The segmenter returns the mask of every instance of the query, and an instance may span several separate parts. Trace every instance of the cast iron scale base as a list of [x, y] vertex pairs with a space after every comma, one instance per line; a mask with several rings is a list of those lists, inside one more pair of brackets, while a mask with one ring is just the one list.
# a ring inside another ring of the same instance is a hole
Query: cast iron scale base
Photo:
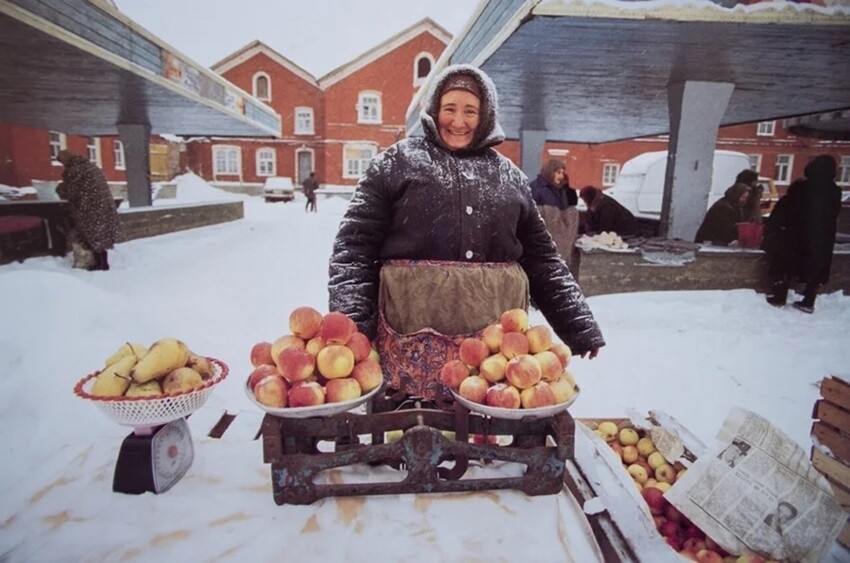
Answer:
[[[321, 418], [282, 418], [267, 414], [262, 425], [264, 463], [270, 463], [274, 499], [277, 504], [309, 504], [326, 497], [390, 494], [475, 491], [501, 489], [517, 489], [531, 496], [559, 493], [562, 489], [566, 460], [574, 457], [575, 422], [566, 410], [556, 415], [532, 420], [512, 420], [492, 418], [471, 412], [459, 403], [423, 409], [423, 402], [379, 394], [369, 405], [368, 414], [345, 413]], [[354, 464], [385, 465], [408, 472], [401, 481], [332, 484], [316, 483], [315, 478], [323, 471]], [[461, 479], [468, 469], [470, 460], [511, 462], [526, 465], [525, 473], [520, 477], [498, 476], [485, 478]], [[487, 444], [488, 436], [511, 436], [509, 445]], [[400, 439], [391, 443], [384, 443], [384, 432], [405, 431]], [[470, 434], [483, 435], [485, 444], [468, 443]], [[328, 442], [334, 451], [319, 451], [318, 442]], [[371, 435], [371, 444], [361, 443], [360, 436]], [[455, 440], [443, 436], [443, 431], [455, 432]], [[442, 466], [443, 462], [454, 462], [453, 466]]]

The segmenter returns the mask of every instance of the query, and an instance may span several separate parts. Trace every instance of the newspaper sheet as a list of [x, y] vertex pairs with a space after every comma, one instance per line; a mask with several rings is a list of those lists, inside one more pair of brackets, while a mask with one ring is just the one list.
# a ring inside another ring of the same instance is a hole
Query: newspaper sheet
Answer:
[[762, 417], [743, 409], [733, 408], [717, 435], [720, 445], [699, 458], [664, 496], [677, 508], [727, 551], [731, 553], [756, 552], [777, 560], [815, 562], [829, 549], [846, 521], [847, 515], [837, 501], [824, 477], [813, 468], [804, 450], [796, 443]]

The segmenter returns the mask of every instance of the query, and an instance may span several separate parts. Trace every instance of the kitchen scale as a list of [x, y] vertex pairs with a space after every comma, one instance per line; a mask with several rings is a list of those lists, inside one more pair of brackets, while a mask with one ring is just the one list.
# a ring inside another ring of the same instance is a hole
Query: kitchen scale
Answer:
[[116, 463], [112, 491], [129, 494], [139, 494], [150, 492], [157, 494], [166, 492], [184, 476], [192, 464], [194, 455], [193, 443], [188, 425], [184, 417], [163, 425], [155, 426], [138, 427], [123, 440]]

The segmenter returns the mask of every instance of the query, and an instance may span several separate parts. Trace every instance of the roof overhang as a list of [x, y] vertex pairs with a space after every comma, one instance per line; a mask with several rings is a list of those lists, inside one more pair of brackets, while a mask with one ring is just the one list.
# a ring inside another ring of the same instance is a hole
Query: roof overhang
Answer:
[[103, 1], [77, 0], [49, 3], [26, 0], [0, 0], [0, 121], [80, 135], [117, 135], [117, 124], [150, 124], [152, 133], [188, 135], [249, 136], [280, 136], [280, 116], [274, 111], [214, 73], [196, 64], [166, 45]]
[[[475, 14], [475, 20], [441, 58], [435, 71], [448, 64], [471, 63], [488, 73], [497, 87], [500, 103], [499, 120], [508, 138], [519, 138], [521, 130], [545, 130], [548, 140], [597, 143], [669, 133], [668, 84], [689, 81], [727, 82], [735, 86], [721, 124], [728, 125], [850, 109], [850, 9], [774, 2], [728, 9], [705, 0], [682, 3], [549, 0], [545, 2], [490, 3]], [[422, 97], [421, 93], [408, 111], [408, 130], [415, 134]]]

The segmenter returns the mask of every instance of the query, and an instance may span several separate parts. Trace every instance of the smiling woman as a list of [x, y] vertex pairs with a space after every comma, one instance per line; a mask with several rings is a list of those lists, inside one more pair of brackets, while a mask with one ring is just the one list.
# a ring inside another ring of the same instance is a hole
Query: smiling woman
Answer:
[[517, 167], [491, 147], [505, 140], [497, 120], [498, 99], [493, 83], [483, 71], [470, 65], [453, 65], [434, 78], [421, 119], [425, 136], [402, 140], [374, 158], [361, 177], [335, 241], [330, 267], [329, 310], [344, 312], [357, 323], [360, 331], [376, 342], [386, 379], [395, 390], [430, 399], [449, 394], [438, 378], [441, 366], [458, 356], [460, 342], [498, 320], [503, 311], [528, 308], [530, 295], [560, 338], [577, 354], [594, 356], [605, 342], [576, 282], [559, 255], [534, 202], [526, 177]]

